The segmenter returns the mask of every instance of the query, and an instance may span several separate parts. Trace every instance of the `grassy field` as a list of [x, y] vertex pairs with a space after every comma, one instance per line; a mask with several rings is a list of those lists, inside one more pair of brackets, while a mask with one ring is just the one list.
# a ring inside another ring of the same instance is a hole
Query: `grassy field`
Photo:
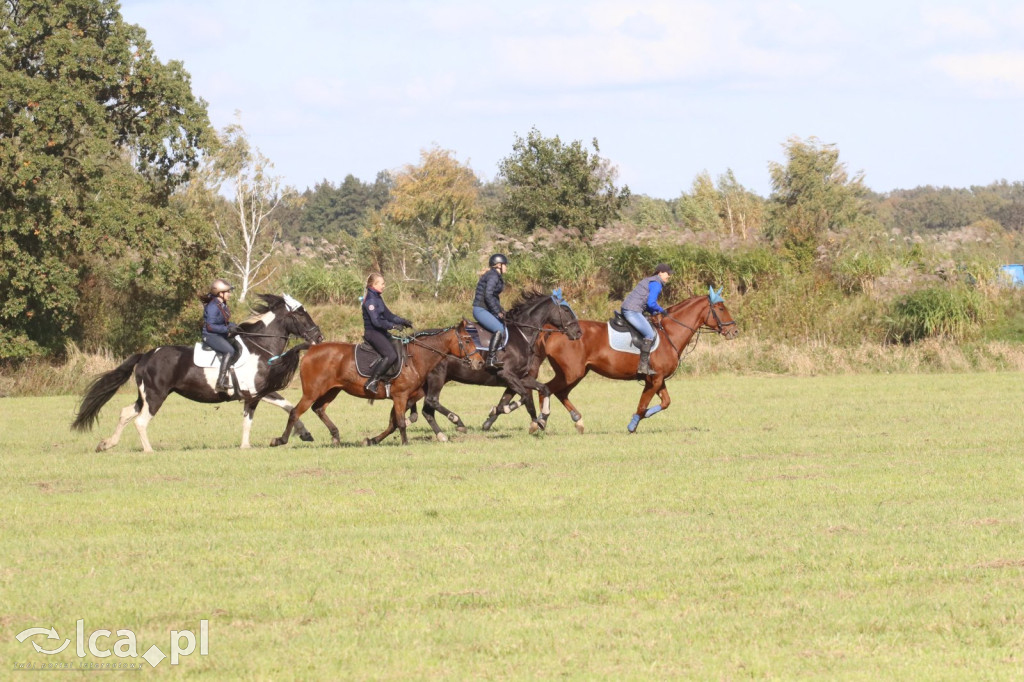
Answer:
[[[75, 621], [84, 619], [84, 631], [131, 629], [141, 655], [152, 644], [167, 654], [170, 630], [199, 631], [201, 619], [209, 622], [209, 650], [144, 668], [146, 676], [224, 679], [782, 679], [1017, 680], [1024, 676], [1024, 477], [1021, 376], [1015, 373], [804, 377], [700, 376], [672, 380], [672, 409], [642, 423], [636, 437], [625, 432], [639, 393], [637, 384], [589, 378], [574, 395], [586, 418], [587, 433], [579, 436], [558, 404], [547, 433], [530, 438], [522, 411], [502, 418], [489, 435], [474, 429], [446, 444], [432, 442], [422, 421], [411, 428], [408, 448], [394, 436], [377, 448], [323, 446], [328, 434], [312, 414], [307, 422], [319, 442], [239, 451], [240, 407], [211, 408], [173, 397], [149, 427], [156, 453], [143, 455], [133, 427], [111, 453], [91, 452], [133, 396], [122, 392], [104, 411], [95, 434], [69, 433], [75, 397], [0, 399], [0, 495], [0, 662], [5, 670], [49, 663], [136, 661], [76, 655]], [[330, 411], [349, 443], [380, 432], [390, 406], [340, 397]], [[475, 428], [481, 423], [496, 391], [452, 385], [443, 396]], [[257, 412], [253, 442], [266, 443], [284, 427], [284, 412], [264, 406]], [[60, 639], [15, 639], [26, 628], [53, 625]], [[73, 641], [60, 655], [39, 654], [31, 641], [53, 650], [67, 637]], [[112, 651], [116, 635], [97, 642]]]

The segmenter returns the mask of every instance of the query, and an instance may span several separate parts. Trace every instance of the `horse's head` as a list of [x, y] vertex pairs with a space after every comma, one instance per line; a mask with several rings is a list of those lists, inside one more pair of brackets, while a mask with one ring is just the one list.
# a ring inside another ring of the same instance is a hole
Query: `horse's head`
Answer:
[[724, 300], [721, 295], [722, 287], [716, 292], [713, 287], [709, 287], [709, 292], [708, 296], [709, 308], [708, 318], [703, 322], [706, 326], [716, 331], [727, 339], [734, 339], [738, 334], [738, 327], [731, 314], [725, 305]]
[[562, 297], [561, 289], [557, 289], [550, 295], [537, 291], [524, 293], [522, 298], [509, 312], [508, 318], [516, 324], [526, 328], [539, 329], [546, 325], [550, 325], [560, 332], [564, 333], [572, 340], [579, 339], [583, 334], [576, 315], [566, 300]]
[[285, 334], [299, 337], [311, 344], [316, 344], [322, 342], [324, 338], [320, 329], [312, 319], [302, 304], [287, 294], [279, 296], [272, 294], [258, 294], [265, 306], [257, 307], [256, 312], [261, 313], [271, 312], [274, 317], [273, 321], [267, 324], [268, 328], [275, 322], [280, 324]]
[[475, 341], [469, 333], [467, 329], [467, 322], [463, 319], [454, 329], [453, 342], [448, 352], [454, 356], [469, 363], [470, 368], [475, 371], [482, 369], [484, 365], [484, 359], [480, 351], [476, 349]]

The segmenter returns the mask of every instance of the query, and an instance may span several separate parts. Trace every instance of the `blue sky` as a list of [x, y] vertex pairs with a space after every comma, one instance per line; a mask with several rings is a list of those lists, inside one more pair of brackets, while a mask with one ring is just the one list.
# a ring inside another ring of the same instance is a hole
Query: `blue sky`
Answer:
[[252, 143], [274, 163], [274, 174], [300, 191], [325, 179], [337, 184], [348, 174], [371, 182], [379, 172], [418, 162], [421, 150], [436, 146], [447, 149], [485, 180], [495, 179], [498, 161], [510, 154], [516, 137], [535, 127], [546, 137], [600, 142], [601, 155], [618, 167], [618, 184], [628, 184], [633, 192], [668, 199], [689, 190], [696, 175], [706, 170], [715, 178], [731, 168], [739, 182], [766, 197], [770, 191], [769, 162], [783, 162], [783, 144], [794, 135], [836, 145], [851, 174], [863, 170], [867, 186], [880, 192], [923, 185], [963, 187], [1024, 178], [1024, 3], [1015, 1], [833, 0], [616, 1], [358, 0], [121, 0], [124, 20], [144, 27], [161, 61], [180, 60], [191, 75], [194, 94], [207, 100], [212, 121], [219, 129], [239, 118]]

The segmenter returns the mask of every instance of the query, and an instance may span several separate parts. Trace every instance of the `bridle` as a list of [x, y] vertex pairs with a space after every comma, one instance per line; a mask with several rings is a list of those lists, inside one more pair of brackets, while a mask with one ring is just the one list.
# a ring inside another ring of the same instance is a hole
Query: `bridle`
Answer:
[[[538, 326], [526, 323], [521, 323], [514, 320], [510, 321], [516, 328], [527, 342], [528, 349], [533, 346], [541, 332], [550, 333], [564, 333], [568, 338], [569, 334], [568, 328], [570, 324], [575, 321], [578, 325], [578, 318], [567, 302], [556, 300], [552, 298], [557, 307], [558, 315], [558, 324], [553, 326], [557, 329], [549, 329], [546, 325]], [[534, 330], [534, 333], [529, 338], [523, 330], [524, 328]], [[569, 316], [568, 322], [565, 321], [565, 315]]]
[[[468, 365], [472, 364], [470, 357], [474, 354], [478, 354], [480, 351], [476, 349], [474, 344], [472, 352], [467, 353], [466, 349], [469, 343], [464, 340], [462, 334], [458, 332], [459, 325], [455, 325], [433, 332], [421, 332], [402, 339], [404, 344], [415, 344], [436, 354], [441, 355], [447, 358], [452, 358]], [[452, 330], [456, 330], [455, 336], [459, 347], [459, 355], [441, 351], [426, 344], [418, 340], [418, 336], [428, 336], [435, 337]]]
[[[677, 319], [666, 313], [662, 314], [662, 320], [667, 319], [693, 332], [694, 339], [689, 345], [695, 346], [700, 336], [701, 332], [705, 329], [709, 329], [721, 335], [724, 334], [727, 327], [736, 325], [736, 321], [732, 320], [723, 323], [715, 308], [715, 303], [712, 304], [709, 297], [709, 310], [699, 326], [693, 327]], [[681, 351], [676, 346], [662, 323], [658, 323], [658, 327], [665, 332], [665, 336], [669, 343], [675, 351], [677, 355], [681, 356]], [[709, 325], [709, 322], [712, 318], [715, 320], [716, 326]]]
[[[322, 333], [318, 325], [314, 324], [296, 333], [288, 332], [284, 334], [269, 334], [241, 331], [236, 334], [239, 336], [246, 337], [247, 342], [271, 356], [271, 361], [276, 357], [274, 352], [262, 345], [251, 339], [259, 338], [283, 339], [287, 341], [293, 335], [299, 336], [311, 344], [315, 344], [318, 336], [322, 338]], [[295, 310], [289, 310], [287, 314], [287, 318], [291, 318], [300, 308]]]

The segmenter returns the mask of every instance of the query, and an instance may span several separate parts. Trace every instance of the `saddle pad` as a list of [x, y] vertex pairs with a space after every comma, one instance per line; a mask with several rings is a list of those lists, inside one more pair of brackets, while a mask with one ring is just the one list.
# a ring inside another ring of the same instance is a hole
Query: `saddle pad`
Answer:
[[[204, 368], [220, 368], [220, 361], [216, 352], [204, 346], [203, 342], [199, 342], [194, 345], [193, 361], [196, 366]], [[252, 356], [245, 344], [241, 344], [241, 352], [239, 357], [231, 367], [236, 368], [245, 366]]]
[[[372, 365], [380, 356], [378, 352], [370, 345], [364, 342], [357, 346], [355, 352], [355, 359], [357, 371], [361, 377], [371, 377], [370, 368]], [[394, 368], [384, 378], [385, 382], [390, 382], [400, 374], [404, 366], [406, 355], [404, 346], [400, 340], [393, 340], [392, 343], [398, 352], [398, 360], [395, 364]]]
[[[481, 351], [488, 351], [490, 340], [493, 335], [493, 333], [478, 325], [466, 320], [466, 330], [473, 340], [476, 350]], [[508, 328], [506, 325], [501, 343], [496, 350], [501, 350], [505, 348], [508, 342], [509, 336]]]
[[[632, 343], [632, 335], [628, 332], [621, 332], [617, 330], [609, 323], [607, 325], [609, 344], [612, 349], [617, 351], [630, 353], [639, 355], [641, 350]], [[655, 337], [655, 342], [652, 347], [652, 352], [659, 347], [661, 337], [660, 334]]]

